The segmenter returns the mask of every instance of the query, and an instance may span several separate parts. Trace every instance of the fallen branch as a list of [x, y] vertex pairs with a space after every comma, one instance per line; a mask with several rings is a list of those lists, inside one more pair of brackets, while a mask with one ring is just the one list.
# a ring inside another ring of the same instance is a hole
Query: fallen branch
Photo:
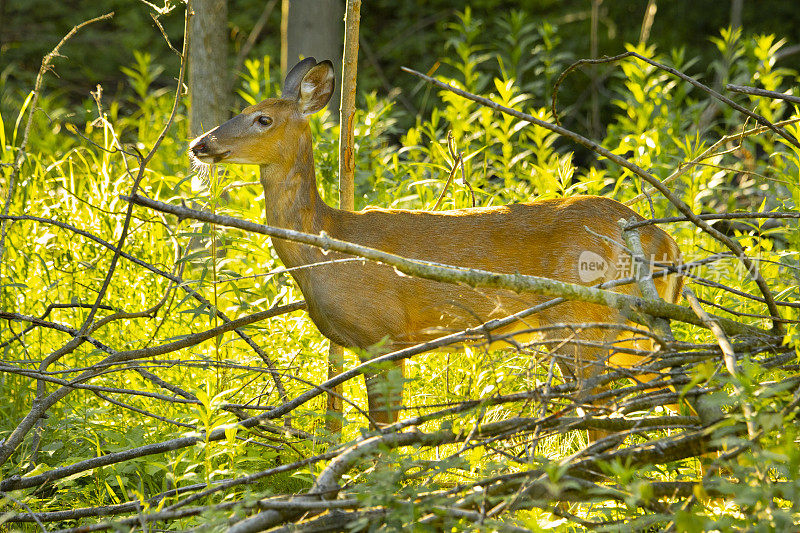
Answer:
[[[356, 465], [382, 451], [413, 445], [429, 447], [471, 439], [483, 438], [507, 432], [511, 420], [483, 425], [478, 431], [456, 432], [446, 430], [430, 433], [417, 431], [379, 435], [360, 440], [333, 459], [318, 477], [312, 488], [305, 494], [288, 501], [301, 503], [334, 498], [340, 489], [339, 480]], [[602, 453], [571, 463], [572, 457], [563, 460], [564, 470], [562, 476], [571, 476], [590, 481], [600, 479], [598, 464], [619, 461], [631, 467], [642, 464], [660, 463], [698, 455], [705, 449], [709, 430], [697, 430], [680, 436]], [[502, 482], [498, 479], [485, 480], [472, 486], [482, 488], [474, 496], [483, 500], [485, 493], [494, 497], [513, 495], [522, 484], [524, 489], [519, 495], [527, 499], [543, 499], [551, 497], [552, 480], [542, 469], [536, 469], [523, 472], [501, 476]], [[296, 520], [303, 512], [291, 509], [271, 509], [237, 522], [229, 529], [229, 533], [252, 533], [265, 530], [285, 522]], [[462, 499], [472, 498], [468, 495]]]
[[[598, 304], [618, 309], [625, 315], [634, 318], [637, 314], [642, 313], [661, 318], [667, 318], [705, 327], [704, 323], [688, 308], [665, 302], [650, 301], [610, 291], [535, 276], [519, 274], [503, 274], [476, 269], [471, 269], [418, 260], [412, 260], [393, 254], [332, 238], [326, 234], [314, 235], [292, 230], [278, 228], [236, 218], [164, 203], [140, 196], [121, 197], [132, 203], [177, 216], [182, 219], [189, 218], [297, 242], [360, 257], [388, 265], [407, 275], [448, 283], [462, 283], [471, 287], [480, 287], [510, 290], [517, 293], [528, 292], [550, 297], [562, 297], [568, 300], [575, 300]], [[721, 317], [715, 317], [726, 332], [731, 335], [739, 334], [769, 336], [768, 332]]]

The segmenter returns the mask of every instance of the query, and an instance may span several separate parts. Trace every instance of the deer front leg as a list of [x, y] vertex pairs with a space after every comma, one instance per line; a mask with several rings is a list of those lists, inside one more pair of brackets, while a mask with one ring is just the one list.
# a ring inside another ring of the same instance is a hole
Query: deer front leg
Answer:
[[[364, 372], [367, 393], [369, 416], [378, 428], [395, 423], [398, 419], [400, 410], [402, 406], [402, 397], [404, 378], [404, 360], [378, 364]], [[361, 356], [363, 362], [368, 362], [371, 357]]]

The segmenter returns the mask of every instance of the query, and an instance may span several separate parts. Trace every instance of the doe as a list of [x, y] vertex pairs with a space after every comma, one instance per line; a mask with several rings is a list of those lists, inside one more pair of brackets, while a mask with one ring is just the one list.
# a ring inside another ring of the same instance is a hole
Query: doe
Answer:
[[[573, 283], [590, 284], [625, 277], [619, 265], [629, 264], [627, 253], [614, 243], [623, 241], [618, 219], [642, 218], [620, 203], [604, 197], [585, 196], [492, 207], [483, 207], [436, 212], [370, 208], [354, 213], [329, 207], [318, 195], [308, 117], [324, 108], [334, 89], [334, 74], [331, 62], [305, 58], [288, 73], [280, 98], [269, 98], [191, 141], [190, 153], [202, 163], [258, 164], [266, 205], [267, 224], [318, 235], [322, 230], [332, 237], [414, 259], [499, 272], [528, 274]], [[504, 317], [547, 301], [543, 296], [479, 289], [398, 275], [393, 268], [375, 263], [335, 262], [304, 269], [293, 267], [321, 263], [336, 257], [317, 248], [280, 239], [272, 239], [276, 253], [297, 282], [307, 302], [309, 316], [323, 335], [342, 346], [360, 349], [364, 361], [376, 356], [376, 345], [382, 353], [430, 340], [447, 332], [472, 327], [490, 319]], [[608, 346], [620, 336], [615, 328], [564, 328], [545, 331], [544, 340], [579, 334], [580, 342], [559, 351], [558, 366], [581, 382], [598, 373], [604, 362], [630, 367], [640, 360], [637, 356], [610, 353]], [[519, 325], [506, 327], [506, 333], [537, 326], [590, 323], [626, 323], [618, 311], [600, 305], [569, 301], [543, 311]], [[392, 369], [376, 370], [365, 374], [370, 416], [378, 425], [396, 422], [403, 389], [391, 385], [390, 372], [403, 372], [403, 363], [398, 361]], [[666, 264], [678, 264], [681, 255], [675, 241], [658, 227], [648, 225], [640, 230], [645, 255]], [[678, 301], [682, 280], [676, 273], [654, 280], [661, 297], [672, 303]], [[626, 294], [640, 294], [634, 283], [613, 289]]]

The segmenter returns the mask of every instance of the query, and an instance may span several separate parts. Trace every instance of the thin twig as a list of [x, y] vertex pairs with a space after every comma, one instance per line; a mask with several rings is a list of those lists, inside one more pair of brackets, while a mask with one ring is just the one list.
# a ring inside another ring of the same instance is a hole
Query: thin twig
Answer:
[[[108, 242], [91, 233], [66, 223], [46, 218], [27, 215], [12, 215], [4, 216], [0, 215], [0, 219], [5, 219], [19, 221], [33, 221], [56, 226], [87, 238], [114, 252], [119, 251], [120, 256], [174, 283], [181, 288], [201, 305], [200, 309], [207, 309], [216, 314], [218, 318], [224, 322], [231, 322], [229, 318], [198, 292], [190, 287], [191, 282], [183, 280], [179, 277], [156, 267], [136, 257], [129, 254]], [[274, 370], [275, 366], [264, 350], [257, 344], [241, 329], [237, 328], [235, 332], [264, 362], [270, 370], [270, 374], [276, 386], [280, 398], [286, 398], [286, 392], [278, 373]], [[291, 269], [275, 269], [271, 274], [277, 274]], [[296, 302], [301, 308], [305, 308], [305, 301]], [[305, 265], [312, 268], [315, 264]], [[101, 308], [109, 308], [101, 304]]]
[[[460, 165], [463, 166], [463, 160], [460, 154], [454, 157], [452, 167], [448, 175], [446, 182], [433, 206], [427, 209], [429, 211], [436, 211], [439, 207]], [[452, 139], [452, 132], [448, 131], [448, 146], [450, 146]], [[450, 155], [454, 155], [452, 151]]]
[[[721, 220], [744, 219], [800, 219], [800, 212], [793, 211], [789, 212], [773, 211], [765, 211], [763, 212], [739, 212], [711, 214], [698, 214], [697, 217], [703, 220]], [[644, 226], [667, 223], [688, 221], [688, 217], [664, 217], [631, 222], [626, 227], [632, 229]]]
[[726, 89], [730, 91], [757, 96], [762, 96], [777, 99], [781, 99], [793, 103], [800, 104], [800, 97], [774, 91], [746, 86], [727, 84]]

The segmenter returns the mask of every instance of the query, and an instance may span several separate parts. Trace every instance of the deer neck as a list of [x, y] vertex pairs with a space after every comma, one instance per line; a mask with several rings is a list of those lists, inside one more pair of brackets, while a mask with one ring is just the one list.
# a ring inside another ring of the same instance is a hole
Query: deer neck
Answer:
[[[322, 231], [330, 232], [330, 221], [337, 210], [327, 205], [320, 197], [317, 188], [310, 131], [300, 136], [298, 146], [294, 148], [295, 158], [289, 158], [285, 163], [260, 166], [260, 180], [264, 189], [266, 209], [266, 221], [268, 225], [317, 235]], [[322, 252], [317, 248], [281, 239], [273, 239], [273, 246], [286, 267], [293, 267], [325, 260]]]

